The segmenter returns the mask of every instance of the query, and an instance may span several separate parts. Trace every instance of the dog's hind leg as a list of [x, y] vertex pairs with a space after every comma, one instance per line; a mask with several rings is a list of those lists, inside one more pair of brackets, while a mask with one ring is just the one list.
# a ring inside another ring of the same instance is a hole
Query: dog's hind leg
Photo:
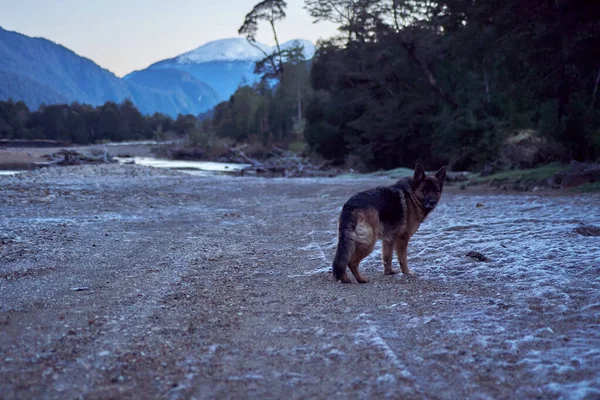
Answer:
[[356, 243], [356, 250], [354, 254], [349, 263], [349, 267], [352, 273], [356, 279], [358, 283], [367, 283], [370, 281], [360, 273], [358, 267], [361, 261], [366, 257], [373, 251], [375, 244], [376, 239], [372, 236], [370, 243]]
[[340, 276], [339, 280], [343, 283], [351, 283], [350, 278], [349, 278], [347, 273], [344, 271], [342, 275]]
[[370, 281], [360, 273], [358, 267], [360, 261], [354, 261], [356, 262], [352, 262], [348, 265], [351, 271], [358, 283], [367, 283]]
[[335, 257], [332, 266], [335, 279], [340, 281], [343, 283], [351, 283], [346, 271], [348, 267], [349, 262], [352, 258], [355, 250], [354, 241], [342, 233], [339, 239]]
[[384, 275], [392, 275], [397, 273], [392, 268], [393, 248], [393, 244], [386, 240], [382, 240], [382, 259], [384, 267]]
[[378, 217], [374, 211], [370, 211], [366, 212], [357, 212], [355, 217], [357, 222], [355, 227], [351, 235], [354, 242], [354, 252], [348, 263], [349, 268], [359, 283], [367, 283], [368, 279], [363, 276], [359, 271], [358, 267], [361, 261], [373, 251], [377, 239], [378, 225]]

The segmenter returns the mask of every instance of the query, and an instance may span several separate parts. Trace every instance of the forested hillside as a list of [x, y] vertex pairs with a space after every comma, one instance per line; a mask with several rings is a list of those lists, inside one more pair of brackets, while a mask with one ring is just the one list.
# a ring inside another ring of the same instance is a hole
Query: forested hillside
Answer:
[[[366, 169], [412, 166], [417, 159], [432, 168], [446, 163], [457, 169], [475, 168], [494, 158], [501, 143], [512, 133], [525, 129], [534, 129], [546, 140], [562, 146], [565, 159], [593, 160], [600, 156], [600, 108], [597, 100], [600, 77], [600, 63], [594, 54], [600, 46], [600, 2], [515, 0], [477, 2], [458, 0], [427, 1], [375, 0], [306, 0], [306, 8], [316, 21], [331, 21], [339, 25], [339, 36], [319, 43], [309, 75], [303, 75], [300, 65], [307, 65], [300, 59], [274, 66], [268, 59], [256, 65], [282, 69], [265, 73], [261, 84], [239, 89], [229, 101], [216, 106], [213, 127], [220, 135], [243, 139], [256, 134], [264, 140], [293, 141], [301, 131], [313, 152], [340, 163], [347, 161]], [[266, 21], [285, 25], [285, 1], [267, 0], [258, 4], [248, 16], [265, 20], [259, 9], [283, 10], [283, 16]], [[267, 88], [266, 81], [278, 80], [274, 88]]]

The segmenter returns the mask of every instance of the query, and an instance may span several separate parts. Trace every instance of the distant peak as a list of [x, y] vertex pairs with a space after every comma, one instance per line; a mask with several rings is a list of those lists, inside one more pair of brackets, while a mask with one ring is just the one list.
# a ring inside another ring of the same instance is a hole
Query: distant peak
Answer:
[[[269, 46], [265, 44], [257, 42], [255, 47], [244, 38], [228, 38], [211, 41], [191, 51], [176, 57], [176, 61], [181, 64], [197, 64], [215, 61], [256, 61], [262, 59], [265, 53], [270, 54], [275, 50], [275, 46]], [[305, 58], [312, 58], [315, 48], [311, 42], [301, 39], [296, 39], [284, 43], [280, 46], [283, 50], [292, 47], [297, 40], [304, 48]]]
[[[260, 50], [248, 43], [246, 39], [242, 38], [229, 38], [227, 39], [222, 39], [209, 42], [201, 46], [196, 49], [181, 55], [176, 58], [179, 63], [187, 64], [188, 63], [203, 63], [213, 61], [256, 61], [264, 56]], [[260, 43], [256, 44], [267, 53], [270, 51], [270, 47]]]

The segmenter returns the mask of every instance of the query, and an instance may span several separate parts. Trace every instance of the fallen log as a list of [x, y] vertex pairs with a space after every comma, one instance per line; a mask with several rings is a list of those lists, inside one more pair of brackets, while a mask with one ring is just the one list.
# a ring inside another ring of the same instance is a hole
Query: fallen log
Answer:
[[73, 150], [63, 149], [62, 150], [45, 156], [44, 157], [49, 160], [49, 165], [78, 165], [88, 163], [116, 163], [117, 161], [108, 153], [106, 149], [91, 149], [86, 153], [81, 153]]

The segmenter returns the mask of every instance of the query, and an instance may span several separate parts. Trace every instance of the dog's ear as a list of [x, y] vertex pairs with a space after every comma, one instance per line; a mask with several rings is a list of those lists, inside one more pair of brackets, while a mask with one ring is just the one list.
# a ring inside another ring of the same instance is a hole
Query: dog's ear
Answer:
[[440, 182], [444, 182], [446, 177], [447, 171], [446, 167], [444, 166], [443, 166], [436, 172], [435, 176]]
[[422, 181], [426, 177], [425, 172], [423, 168], [420, 164], [417, 163], [415, 167], [414, 176], [413, 181], [414, 179], [414, 183], [418, 183]]

